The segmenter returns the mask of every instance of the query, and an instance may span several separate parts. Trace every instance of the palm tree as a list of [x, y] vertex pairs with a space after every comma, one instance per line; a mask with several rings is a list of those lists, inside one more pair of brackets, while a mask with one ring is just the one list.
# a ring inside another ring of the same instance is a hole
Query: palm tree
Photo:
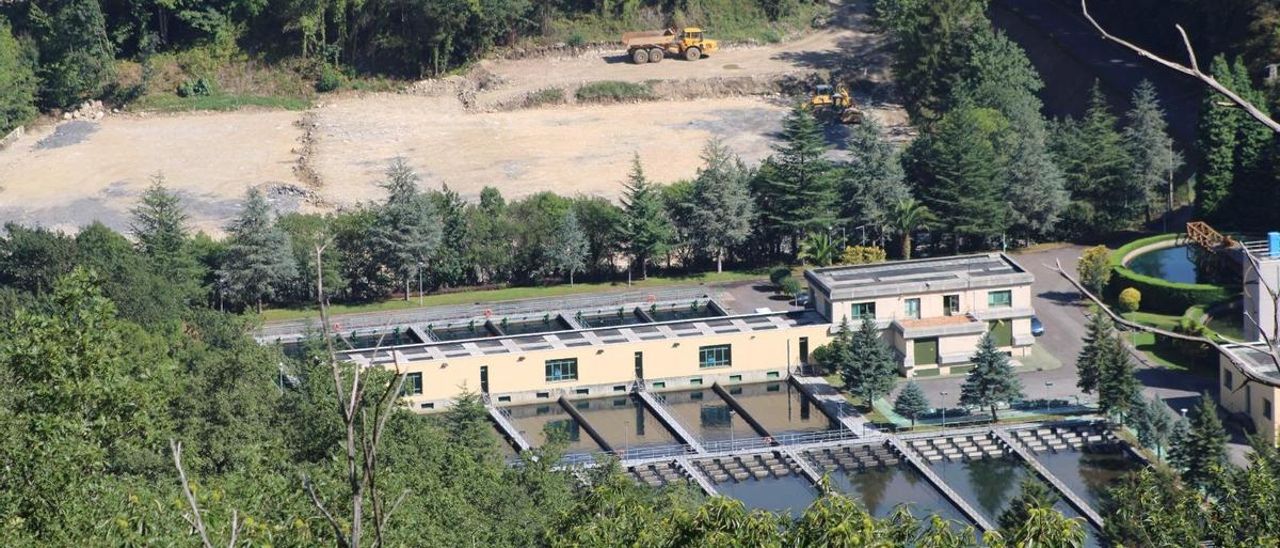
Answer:
[[804, 262], [820, 267], [831, 266], [839, 255], [838, 245], [830, 235], [825, 233], [811, 233], [801, 241], [798, 256]]
[[898, 235], [902, 253], [902, 259], [907, 260], [911, 258], [912, 244], [911, 240], [912, 234], [915, 230], [926, 228], [938, 218], [923, 204], [913, 198], [909, 197], [901, 200], [890, 210], [887, 222], [889, 230]]

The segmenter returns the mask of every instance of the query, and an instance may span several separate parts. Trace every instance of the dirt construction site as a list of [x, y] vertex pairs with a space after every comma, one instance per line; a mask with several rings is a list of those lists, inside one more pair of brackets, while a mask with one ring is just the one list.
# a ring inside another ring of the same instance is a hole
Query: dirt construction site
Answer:
[[[898, 135], [907, 134], [906, 117], [888, 91], [884, 37], [871, 32], [863, 3], [840, 6], [826, 24], [791, 41], [765, 46], [728, 46], [696, 62], [670, 59], [655, 64], [631, 65], [623, 48], [544, 52], [482, 62], [463, 75], [412, 83], [399, 93], [353, 93], [324, 96], [308, 111], [258, 110], [176, 114], [114, 113], [39, 125], [0, 153], [0, 220], [71, 230], [97, 219], [117, 229], [127, 229], [129, 210], [154, 176], [162, 175], [168, 186], [180, 193], [196, 228], [216, 235], [235, 213], [247, 187], [261, 187], [280, 211], [323, 211], [382, 198], [377, 185], [388, 162], [402, 156], [419, 172], [427, 189], [444, 184], [472, 199], [486, 186], [498, 187], [509, 200], [540, 191], [617, 197], [634, 155], [639, 155], [650, 178], [665, 182], [694, 176], [704, 142], [717, 138], [752, 164], [770, 154], [788, 107], [803, 99], [809, 83], [834, 73], [854, 82], [854, 97], [861, 109]], [[613, 104], [578, 104], [573, 92], [586, 83], [611, 80], [649, 84], [656, 100]], [[533, 104], [529, 94], [557, 89], [567, 100], [553, 105]], [[841, 147], [848, 128], [834, 125], [826, 133], [833, 146]]]

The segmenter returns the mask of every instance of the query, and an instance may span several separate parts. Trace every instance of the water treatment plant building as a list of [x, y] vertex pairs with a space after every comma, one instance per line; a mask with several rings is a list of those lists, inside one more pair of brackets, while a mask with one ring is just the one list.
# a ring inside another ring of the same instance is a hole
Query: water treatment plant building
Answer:
[[605, 310], [563, 310], [563, 303], [548, 301], [543, 309], [510, 316], [491, 315], [399, 326], [394, 339], [375, 348], [371, 337], [349, 337], [353, 347], [340, 357], [365, 366], [398, 367], [406, 373], [406, 396], [417, 410], [441, 409], [462, 390], [482, 393], [499, 405], [625, 394], [637, 383], [656, 391], [785, 378], [797, 367], [807, 363], [814, 349], [829, 342], [842, 322], [872, 318], [895, 350], [903, 376], [927, 376], [962, 371], [982, 335], [990, 331], [1000, 347], [1015, 356], [1023, 356], [1034, 341], [1030, 331], [1032, 275], [1003, 253], [986, 254], [815, 269], [805, 272], [815, 307], [797, 310], [730, 313], [712, 298], [628, 303]]

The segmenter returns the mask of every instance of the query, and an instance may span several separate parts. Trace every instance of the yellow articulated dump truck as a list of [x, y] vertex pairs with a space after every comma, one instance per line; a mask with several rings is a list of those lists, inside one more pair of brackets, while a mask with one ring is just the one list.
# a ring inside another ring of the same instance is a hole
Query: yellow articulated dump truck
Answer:
[[717, 51], [719, 42], [704, 38], [702, 29], [695, 27], [688, 27], [678, 32], [674, 29], [655, 31], [628, 32], [623, 34], [622, 41], [632, 62], [636, 64], [657, 63], [667, 56], [678, 56], [690, 61], [695, 61], [707, 54]]

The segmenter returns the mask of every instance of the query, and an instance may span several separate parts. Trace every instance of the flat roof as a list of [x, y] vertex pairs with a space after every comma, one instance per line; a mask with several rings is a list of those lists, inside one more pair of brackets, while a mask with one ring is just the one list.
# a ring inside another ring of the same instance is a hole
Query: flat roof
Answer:
[[1004, 253], [981, 254], [897, 261], [865, 265], [842, 266], [809, 270], [804, 273], [811, 286], [834, 300], [844, 300], [884, 296], [980, 288], [1006, 287], [1032, 284], [1034, 277]]
[[1248, 373], [1252, 373], [1261, 380], [1265, 380], [1280, 385], [1280, 372], [1265, 342], [1258, 342], [1254, 343], [1241, 343], [1222, 345], [1221, 348], [1228, 353], [1233, 362], [1248, 368]]
[[815, 310], [807, 310], [709, 317], [582, 329], [573, 329], [544, 333], [509, 335], [458, 341], [438, 341], [377, 348], [366, 348], [339, 352], [339, 359], [367, 365], [381, 365], [394, 363], [396, 352], [402, 362], [418, 362], [463, 357], [515, 353], [586, 346], [595, 346], [653, 340], [752, 332], [790, 328], [827, 323]]

